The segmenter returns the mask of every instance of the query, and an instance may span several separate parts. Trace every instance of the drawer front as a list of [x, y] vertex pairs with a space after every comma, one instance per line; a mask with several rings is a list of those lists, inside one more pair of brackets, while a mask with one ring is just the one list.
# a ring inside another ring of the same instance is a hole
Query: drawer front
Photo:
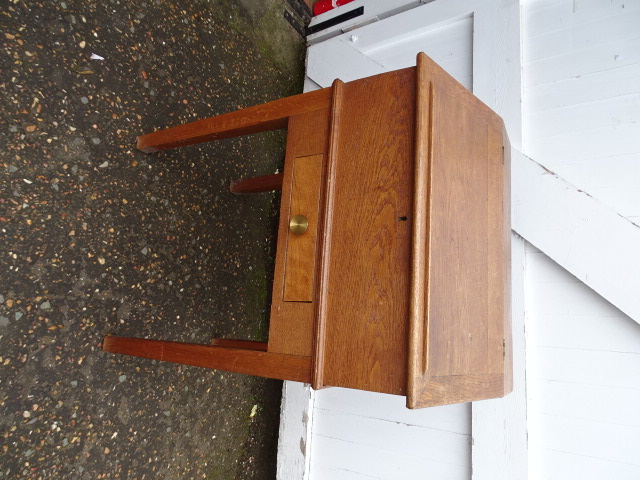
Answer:
[[314, 295], [314, 276], [315, 272], [318, 217], [323, 154], [319, 154], [294, 158], [291, 193], [291, 198], [288, 221], [292, 226], [287, 233], [286, 259], [285, 260], [283, 298], [284, 302], [312, 302]]

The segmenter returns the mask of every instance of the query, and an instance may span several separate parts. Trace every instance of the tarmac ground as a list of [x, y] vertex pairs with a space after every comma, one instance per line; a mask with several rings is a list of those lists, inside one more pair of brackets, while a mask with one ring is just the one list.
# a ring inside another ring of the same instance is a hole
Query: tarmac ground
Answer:
[[146, 0], [135, 2], [120, 0], [5, 0], [0, 10], [0, 378], [0, 479], [266, 479], [275, 477], [281, 382], [101, 352], [101, 342], [106, 333], [208, 344], [212, 337], [264, 340], [267, 333], [279, 200], [277, 193], [233, 196], [227, 191], [231, 180], [276, 172], [284, 158], [285, 133], [273, 132], [145, 155], [135, 149], [136, 135], [302, 92], [304, 41], [282, 17], [286, 4], [281, 0]]

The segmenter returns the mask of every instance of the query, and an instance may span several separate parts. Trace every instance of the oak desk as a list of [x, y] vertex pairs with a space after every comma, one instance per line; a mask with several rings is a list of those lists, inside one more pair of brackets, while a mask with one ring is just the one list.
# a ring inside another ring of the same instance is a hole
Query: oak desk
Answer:
[[231, 190], [240, 193], [282, 188], [282, 198], [268, 342], [214, 339], [211, 346], [110, 336], [103, 341], [103, 350], [148, 358], [310, 383], [315, 388], [334, 386], [405, 395], [409, 409], [502, 396], [511, 389], [509, 147], [502, 120], [423, 53], [418, 55], [416, 66], [347, 83], [336, 80], [331, 87], [148, 134], [138, 138], [138, 149], [149, 152], [273, 129], [288, 128], [284, 174], [236, 182]]

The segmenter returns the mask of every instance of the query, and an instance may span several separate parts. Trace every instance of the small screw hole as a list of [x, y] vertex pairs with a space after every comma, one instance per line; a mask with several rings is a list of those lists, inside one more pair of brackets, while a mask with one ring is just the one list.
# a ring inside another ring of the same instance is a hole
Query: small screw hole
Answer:
[[398, 216], [398, 221], [407, 221], [407, 216], [400, 216], [399, 218]]

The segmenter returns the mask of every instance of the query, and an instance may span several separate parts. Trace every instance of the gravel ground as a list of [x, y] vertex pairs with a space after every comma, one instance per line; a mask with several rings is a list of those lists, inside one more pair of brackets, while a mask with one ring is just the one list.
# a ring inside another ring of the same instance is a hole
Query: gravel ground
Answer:
[[273, 172], [282, 165], [285, 134], [276, 132], [148, 155], [135, 151], [135, 137], [142, 133], [301, 92], [304, 49], [302, 38], [281, 18], [285, 5], [281, 0], [259, 1], [150, 0], [135, 2], [120, 0], [5, 0], [0, 10], [0, 101], [0, 446], [0, 479], [274, 479], [281, 382], [110, 354], [100, 351], [105, 333], [205, 343], [213, 336], [262, 340], [266, 335], [279, 199], [274, 193], [235, 197], [227, 192], [230, 180]]

